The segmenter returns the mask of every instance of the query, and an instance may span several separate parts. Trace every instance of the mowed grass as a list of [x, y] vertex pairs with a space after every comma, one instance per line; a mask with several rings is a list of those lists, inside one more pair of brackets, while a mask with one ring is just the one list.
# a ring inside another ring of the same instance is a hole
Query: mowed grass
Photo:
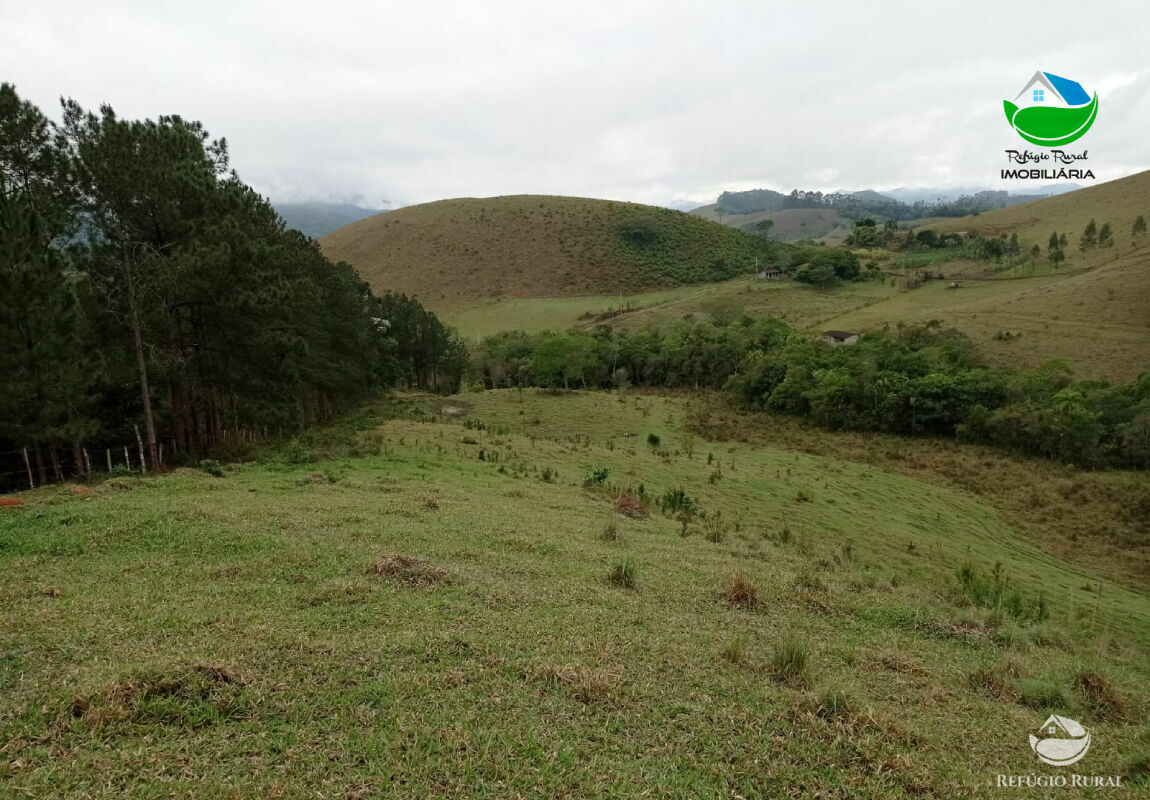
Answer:
[[[995, 774], [1040, 771], [1025, 739], [1053, 709], [1083, 721], [1094, 733], [1088, 771], [1136, 780], [1150, 737], [1146, 723], [1150, 598], [1043, 554], [970, 496], [867, 465], [766, 447], [707, 442], [684, 431], [689, 408], [677, 398], [599, 393], [542, 394], [504, 390], [433, 402], [353, 436], [345, 431], [271, 452], [218, 478], [187, 469], [161, 478], [113, 480], [80, 497], [63, 487], [27, 494], [25, 507], [0, 514], [0, 782], [16, 796], [634, 797], [994, 795]], [[964, 599], [954, 572], [967, 562], [985, 573], [998, 562], [1027, 597], [1045, 590], [1051, 611], [1044, 623], [1017, 621]], [[651, 497], [681, 487], [706, 513], [684, 525], [653, 507], [640, 518], [613, 513], [616, 492], [642, 484]], [[583, 485], [596, 466], [608, 468], [604, 487]]]

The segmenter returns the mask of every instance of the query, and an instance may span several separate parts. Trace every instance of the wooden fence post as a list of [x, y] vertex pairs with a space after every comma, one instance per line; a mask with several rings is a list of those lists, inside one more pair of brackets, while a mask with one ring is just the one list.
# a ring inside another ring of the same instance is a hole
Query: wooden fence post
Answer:
[[112, 461], [110, 453], [110, 448], [106, 448], [107, 470], [109, 474], [112, 472]]
[[27, 448], [23, 447], [23, 456], [31, 489], [35, 489], [35, 484], [31, 467]]
[[135, 434], [139, 450], [141, 473], [146, 475], [147, 469], [144, 447], [138, 425], [134, 425]]

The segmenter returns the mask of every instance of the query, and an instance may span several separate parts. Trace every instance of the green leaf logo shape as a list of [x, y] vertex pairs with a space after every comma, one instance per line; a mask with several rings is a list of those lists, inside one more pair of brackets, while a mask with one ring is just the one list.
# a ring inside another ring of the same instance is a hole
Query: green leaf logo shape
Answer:
[[1014, 100], [1025, 97], [1030, 103], [1021, 107], [1012, 101], [1003, 100], [1004, 110], [1009, 124], [1022, 138], [1033, 144], [1046, 147], [1060, 147], [1077, 140], [1089, 130], [1097, 116], [1099, 104], [1098, 94], [1088, 95], [1079, 83], [1050, 73], [1038, 71]]
[[1034, 144], [1049, 147], [1056, 147], [1068, 144], [1078, 139], [1088, 131], [1096, 118], [1099, 104], [1096, 92], [1091, 102], [1086, 106], [1075, 108], [1037, 107], [1019, 108], [1010, 101], [1004, 101], [1004, 107], [1007, 118], [1012, 126], [1021, 137]]

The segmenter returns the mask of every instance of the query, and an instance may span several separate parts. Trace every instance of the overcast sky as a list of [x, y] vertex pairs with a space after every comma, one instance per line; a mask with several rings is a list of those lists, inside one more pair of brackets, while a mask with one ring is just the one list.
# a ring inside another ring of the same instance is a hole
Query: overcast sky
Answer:
[[1089, 164], [1100, 181], [1150, 168], [1150, 3], [1136, 2], [940, 3], [941, 12], [900, 3], [630, 2], [307, 2], [230, 3], [0, 0], [0, 76], [55, 118], [60, 94], [92, 107], [108, 101], [121, 116], [141, 117], [172, 113], [202, 120], [213, 135], [228, 138], [233, 165], [245, 180], [275, 200], [340, 199], [383, 208], [442, 198], [530, 192], [592, 196], [662, 204], [711, 201], [723, 189], [757, 188], [881, 189], [902, 186], [984, 185], [999, 188], [1005, 148], [1026, 146], [1008, 126], [1002, 108], [1038, 68], [1077, 80], [1101, 98], [1094, 129], [1069, 149], [1089, 151]]

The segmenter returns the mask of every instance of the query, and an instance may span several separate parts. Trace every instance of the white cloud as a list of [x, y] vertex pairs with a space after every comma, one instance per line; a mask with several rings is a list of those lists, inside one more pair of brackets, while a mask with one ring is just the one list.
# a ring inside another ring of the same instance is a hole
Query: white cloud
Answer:
[[107, 100], [125, 117], [181, 113], [229, 139], [234, 167], [257, 188], [280, 199], [327, 197], [402, 204], [453, 196], [529, 192], [587, 195], [650, 202], [710, 200], [722, 189], [746, 187], [844, 189], [949, 183], [997, 185], [1003, 149], [1020, 144], [1003, 119], [1001, 104], [1038, 67], [1079, 80], [1103, 99], [1097, 124], [1082, 143], [1100, 180], [1150, 166], [1143, 140], [1150, 113], [1150, 74], [1143, 69], [1142, 43], [1150, 37], [1150, 7], [1134, 1], [1084, 9], [1076, 3], [968, 3], [942, 17], [896, 3], [817, 4], [602, 2], [557, 5], [537, 2], [323, 3], [64, 2], [0, 5], [0, 75], [53, 115], [57, 96], [70, 95], [89, 107]]

